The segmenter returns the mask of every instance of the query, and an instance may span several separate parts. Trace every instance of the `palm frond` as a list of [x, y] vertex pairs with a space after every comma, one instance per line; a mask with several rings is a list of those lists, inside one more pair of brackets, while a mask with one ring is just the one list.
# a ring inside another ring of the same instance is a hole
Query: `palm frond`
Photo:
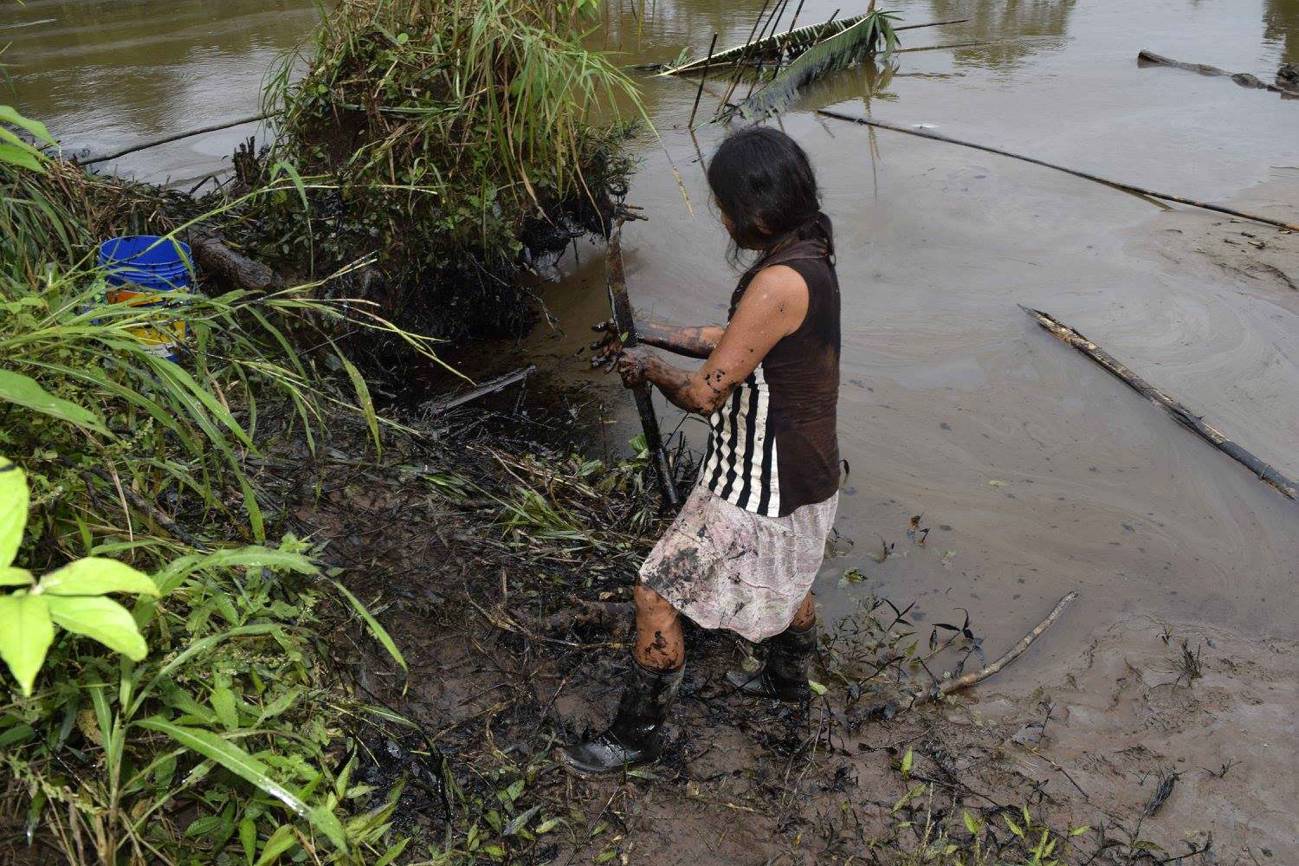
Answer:
[[710, 62], [706, 56], [690, 60], [659, 72], [660, 76], [679, 75], [702, 72], [705, 67], [715, 69], [738, 64], [745, 61], [797, 55], [811, 47], [856, 25], [868, 16], [864, 14], [841, 19], [807, 25], [784, 33], [779, 33], [749, 44], [742, 44], [713, 54]]
[[747, 119], [755, 119], [772, 115], [785, 109], [807, 85], [829, 73], [848, 67], [875, 53], [882, 43], [885, 53], [896, 49], [898, 38], [892, 23], [897, 16], [893, 12], [877, 11], [861, 17], [856, 23], [806, 49], [782, 70], [778, 71], [772, 81], [761, 90], [742, 101], [734, 110]]

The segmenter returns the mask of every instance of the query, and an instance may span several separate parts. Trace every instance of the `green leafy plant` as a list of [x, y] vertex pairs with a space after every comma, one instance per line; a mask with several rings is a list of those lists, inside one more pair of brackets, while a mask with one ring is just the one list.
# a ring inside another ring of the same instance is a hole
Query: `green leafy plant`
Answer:
[[42, 171], [47, 158], [41, 150], [15, 132], [14, 128], [24, 131], [39, 144], [47, 146], [56, 146], [55, 142], [44, 124], [24, 116], [11, 106], [0, 104], [0, 164], [36, 171]]
[[25, 694], [29, 695], [55, 636], [55, 626], [91, 638], [136, 662], [147, 656], [147, 646], [131, 613], [118, 602], [104, 596], [115, 593], [158, 596], [158, 588], [147, 575], [118, 561], [100, 557], [86, 557], [70, 563], [36, 580], [30, 571], [13, 565], [28, 518], [29, 495], [25, 473], [8, 459], [0, 456], [0, 586], [17, 588], [0, 599], [0, 655]]

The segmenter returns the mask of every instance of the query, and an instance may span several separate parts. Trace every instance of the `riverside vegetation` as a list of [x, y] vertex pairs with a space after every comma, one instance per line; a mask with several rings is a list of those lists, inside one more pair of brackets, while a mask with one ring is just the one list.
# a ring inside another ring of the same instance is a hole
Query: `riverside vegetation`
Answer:
[[[593, 3], [430, 3], [348, 0], [321, 23], [305, 77], [291, 84], [286, 70], [267, 92], [284, 118], [274, 152], [242, 163], [238, 187], [200, 199], [93, 175], [48, 155], [58, 145], [40, 122], [0, 105], [0, 586], [0, 654], [12, 679], [0, 711], [4, 851], [77, 863], [392, 862], [410, 838], [389, 832], [400, 783], [379, 793], [351, 780], [365, 723], [404, 723], [393, 712], [364, 704], [339, 679], [322, 632], [355, 616], [398, 668], [405, 658], [375, 618], [321, 561], [319, 547], [285, 532], [286, 511], [257, 476], [271, 451], [300, 445], [310, 455], [338, 417], [355, 412], [376, 456], [382, 453], [382, 424], [354, 356], [384, 345], [435, 361], [432, 341], [390, 324], [387, 312], [441, 334], [471, 331], [481, 310], [496, 329], [526, 319], [514, 279], [526, 262], [557, 251], [574, 233], [599, 229], [618, 189], [620, 124], [590, 122], [590, 112], [636, 96], [627, 79], [578, 41]], [[298, 279], [295, 287], [259, 292], [206, 279], [159, 308], [109, 304], [93, 252], [98, 240], [118, 234], [156, 233], [184, 239], [199, 227], [224, 234]], [[140, 328], [168, 329], [182, 321], [191, 333], [178, 364], [154, 354], [133, 335]]]

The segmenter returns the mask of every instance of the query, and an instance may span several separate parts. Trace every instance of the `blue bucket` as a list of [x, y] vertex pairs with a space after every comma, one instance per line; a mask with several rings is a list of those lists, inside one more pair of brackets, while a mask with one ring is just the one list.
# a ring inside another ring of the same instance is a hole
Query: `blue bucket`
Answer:
[[179, 241], [146, 235], [112, 238], [100, 244], [98, 252], [98, 264], [105, 269], [107, 281], [111, 286], [137, 286], [142, 289], [162, 292], [188, 289], [193, 285], [192, 254], [189, 245]]
[[[165, 293], [189, 290], [193, 284], [192, 254], [189, 245], [179, 241], [154, 236], [142, 235], [109, 239], [99, 245], [98, 263], [104, 270], [108, 286], [107, 301], [111, 303], [124, 303], [133, 307], [154, 308], [166, 305]], [[177, 361], [179, 347], [188, 335], [185, 321], [163, 318], [159, 323], [131, 329], [134, 336], [154, 353], [169, 360]]]

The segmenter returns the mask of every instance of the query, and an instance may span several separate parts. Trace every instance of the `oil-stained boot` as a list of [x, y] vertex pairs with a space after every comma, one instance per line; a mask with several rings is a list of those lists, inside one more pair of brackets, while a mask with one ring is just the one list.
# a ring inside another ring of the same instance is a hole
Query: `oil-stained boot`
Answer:
[[582, 775], [599, 775], [649, 763], [657, 759], [661, 751], [664, 725], [682, 680], [684, 667], [668, 672], [658, 672], [645, 668], [633, 658], [615, 719], [607, 730], [580, 743], [562, 749], [562, 759], [568, 768]]
[[733, 670], [727, 673], [727, 680], [745, 694], [791, 702], [803, 702], [811, 696], [808, 681], [809, 663], [817, 642], [816, 622], [804, 629], [789, 628], [765, 642], [768, 649], [765, 665], [756, 672]]

